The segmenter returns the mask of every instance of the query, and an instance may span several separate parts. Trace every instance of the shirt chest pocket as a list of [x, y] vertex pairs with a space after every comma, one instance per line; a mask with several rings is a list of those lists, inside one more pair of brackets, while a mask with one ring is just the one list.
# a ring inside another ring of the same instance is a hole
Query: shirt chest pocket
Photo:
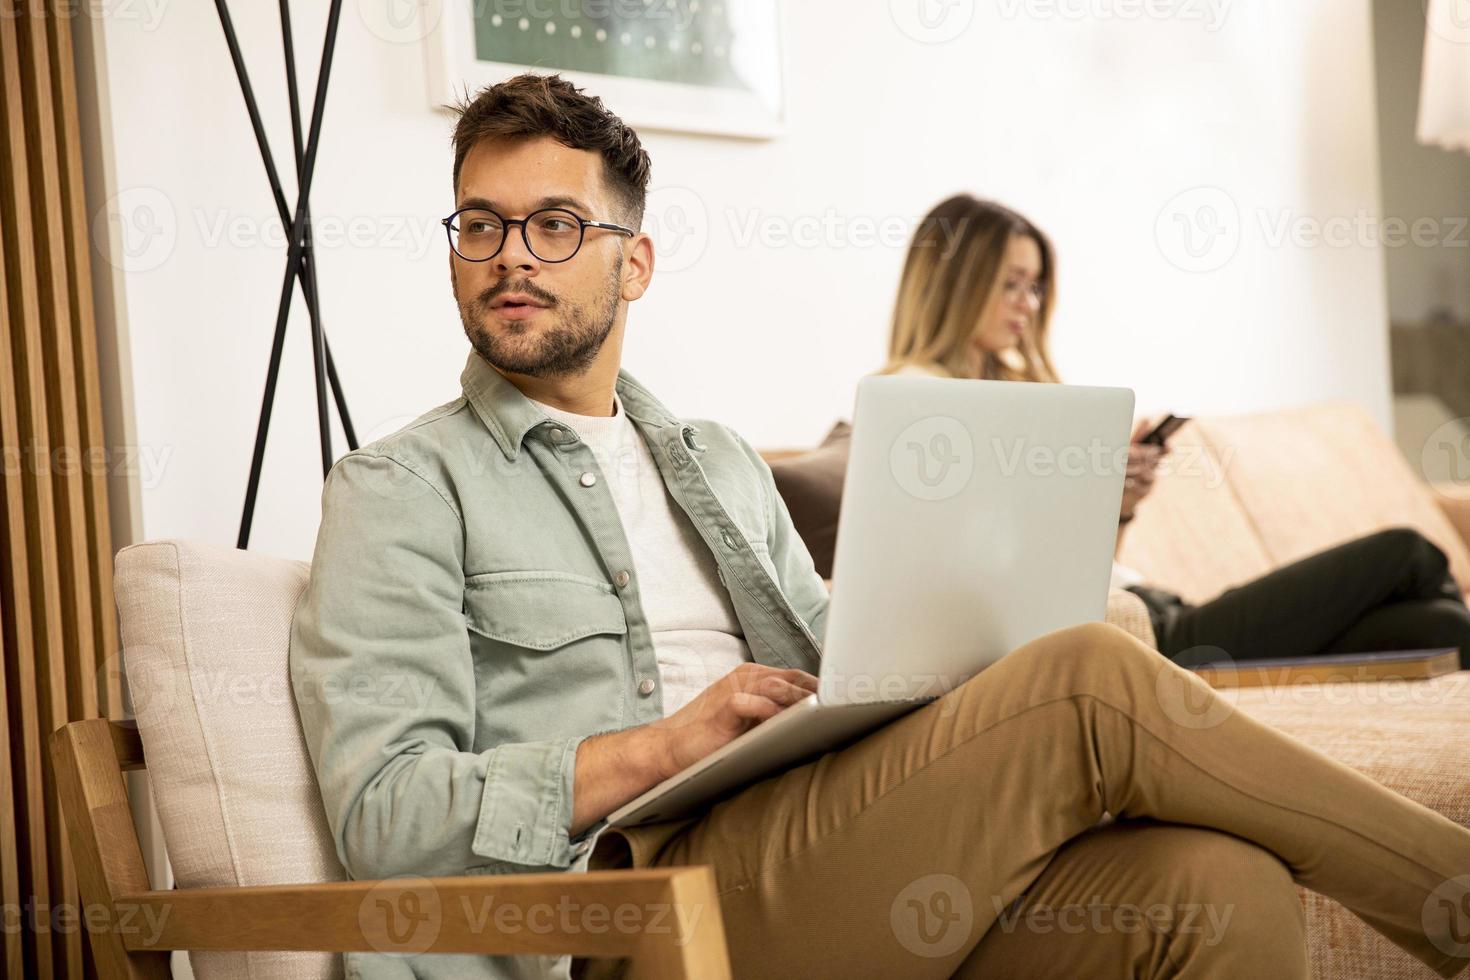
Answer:
[[520, 740], [585, 733], [620, 726], [627, 671], [625, 643], [627, 624], [622, 602], [609, 584], [587, 577], [555, 571], [509, 571], [476, 575], [466, 578], [464, 612], [475, 659], [477, 701], [480, 707], [477, 740]]

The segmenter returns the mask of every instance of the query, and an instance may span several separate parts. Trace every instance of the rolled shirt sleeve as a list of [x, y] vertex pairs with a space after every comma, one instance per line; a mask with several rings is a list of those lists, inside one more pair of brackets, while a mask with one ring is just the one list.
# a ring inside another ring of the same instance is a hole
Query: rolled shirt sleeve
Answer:
[[331, 469], [322, 494], [322, 516], [309, 583], [299, 601], [291, 628], [290, 671], [304, 733], [339, 858], [352, 879], [373, 879], [404, 875], [452, 875], [501, 863], [539, 868], [567, 868], [574, 859], [569, 839], [576, 751], [582, 737], [496, 745], [475, 752], [476, 693], [474, 664], [464, 617], [464, 526], [453, 498], [406, 461], [369, 447], [344, 457]]

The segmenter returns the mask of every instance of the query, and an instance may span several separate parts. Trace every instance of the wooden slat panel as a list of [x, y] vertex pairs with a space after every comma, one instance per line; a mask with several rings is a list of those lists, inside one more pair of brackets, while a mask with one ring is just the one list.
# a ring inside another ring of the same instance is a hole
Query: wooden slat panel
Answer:
[[76, 364], [78, 412], [82, 443], [87, 452], [84, 482], [88, 528], [88, 563], [91, 576], [91, 609], [96, 646], [93, 670], [97, 678], [96, 716], [120, 718], [124, 715], [119, 670], [113, 669], [118, 652], [118, 633], [112, 578], [112, 546], [107, 495], [107, 453], [102, 419], [101, 396], [89, 250], [89, 221], [86, 212], [77, 103], [76, 78], [69, 17], [56, 15], [57, 8], [69, 0], [53, 0], [52, 15], [47, 19], [56, 114], [59, 173], [65, 216], [67, 279], [70, 290], [72, 344]]
[[[45, 636], [59, 636], [59, 609], [45, 598], [45, 561], [29, 561], [35, 546], [30, 534], [31, 526], [49, 518], [50, 492], [37, 493], [30, 457], [38, 443], [31, 421], [38, 416], [44, 429], [44, 405], [38, 412], [28, 396], [33, 387], [20, 360], [25, 324], [38, 318], [24, 144], [24, 129], [16, 26], [18, 11], [14, 0], [0, 0], [5, 6], [0, 18], [0, 140], [0, 193], [10, 220], [0, 223], [5, 239], [5, 276], [9, 285], [5, 377], [0, 402], [11, 408], [11, 430], [5, 443], [21, 453], [13, 478], [7, 466], [7, 492], [5, 585], [16, 630], [6, 637], [13, 655], [6, 658], [7, 668], [14, 668], [9, 715], [12, 737], [21, 747], [15, 758], [21, 771], [13, 788], [24, 808], [25, 820], [19, 831], [23, 890], [28, 898], [48, 905], [52, 899], [50, 862], [46, 831], [47, 798], [41, 749], [41, 693], [36, 673], [37, 657], [44, 664]], [[54, 976], [52, 946], [27, 928], [21, 932], [26, 945], [26, 973], [45, 978]]]
[[23, 78], [30, 77], [30, 98], [26, 100], [26, 124], [33, 230], [35, 236], [41, 319], [39, 325], [50, 443], [47, 458], [55, 509], [59, 579], [62, 593], [67, 719], [96, 717], [94, 649], [82, 452], [77, 406], [77, 381], [73, 356], [72, 321], [64, 215], [59, 177], [59, 157], [46, 15], [31, 4], [20, 34]]
[[[12, 753], [21, 747], [20, 739], [11, 736], [11, 725], [19, 716], [10, 710], [6, 669], [0, 666], [0, 705], [6, 713], [5, 723], [0, 725], [0, 782], [7, 790], [0, 799], [0, 900], [8, 907], [20, 908], [21, 872], [17, 842], [17, 800]], [[16, 447], [8, 332], [6, 337], [0, 337], [0, 446]], [[14, 623], [15, 613], [7, 599], [11, 594], [5, 583], [6, 570], [0, 566], [0, 646], [5, 652], [4, 665], [18, 658], [19, 648], [10, 638], [22, 632]], [[21, 934], [5, 929], [3, 935], [6, 977], [24, 976], [24, 952]], [[6, 551], [10, 494], [7, 487], [7, 476], [0, 476], [0, 552]], [[4, 235], [0, 233], [0, 317], [10, 320], [4, 258]], [[7, 473], [19, 462], [0, 458], [0, 467]], [[29, 634], [29, 618], [26, 614], [24, 633]]]
[[[4, 190], [20, 276], [11, 283], [21, 302], [13, 305], [10, 329], [17, 397], [20, 445], [26, 456], [22, 470], [26, 539], [30, 559], [27, 571], [32, 605], [36, 689], [40, 730], [26, 736], [38, 738], [67, 721], [66, 632], [59, 560], [58, 521], [48, 463], [51, 441], [46, 394], [45, 346], [42, 320], [45, 290], [39, 287], [31, 177], [26, 140], [27, 104], [36, 93], [29, 48], [30, 8], [12, 3], [5, 14], [0, 54], [4, 72], [4, 134], [8, 181]], [[47, 844], [46, 879], [32, 874], [26, 888], [47, 913], [59, 903], [75, 902], [76, 887], [60, 837], [59, 807], [49, 760], [42, 756], [41, 777], [46, 821], [41, 830]], [[35, 947], [40, 976], [73, 978], [81, 976], [80, 938], [74, 931], [58, 937], [48, 929], [36, 937]]]
[[[48, 733], [72, 719], [96, 716], [95, 673], [84, 493], [78, 469], [81, 449], [76, 409], [76, 385], [72, 358], [70, 297], [66, 282], [65, 232], [63, 226], [45, 8], [27, 3], [18, 31], [23, 97], [32, 229], [36, 262], [39, 318], [27, 332], [27, 359], [37, 359], [42, 377], [41, 403], [46, 414], [46, 452], [38, 476], [52, 497], [51, 539], [53, 546], [61, 633], [49, 636], [47, 670], [38, 675], [50, 681], [42, 684], [44, 732]], [[49, 754], [43, 756], [53, 893], [66, 909], [80, 910], [80, 899]], [[83, 980], [85, 970], [81, 932], [75, 929], [48, 930], [56, 962], [56, 978]]]

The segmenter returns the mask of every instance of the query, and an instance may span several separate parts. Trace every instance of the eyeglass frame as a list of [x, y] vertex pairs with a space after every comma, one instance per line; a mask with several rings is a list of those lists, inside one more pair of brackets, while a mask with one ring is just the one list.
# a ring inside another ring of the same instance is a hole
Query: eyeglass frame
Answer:
[[[479, 205], [470, 205], [458, 209], [441, 220], [452, 251], [463, 261], [478, 263], [492, 260], [502, 251], [510, 236], [510, 228], [520, 226], [522, 240], [528, 252], [539, 261], [548, 264], [560, 264], [575, 258], [585, 243], [585, 234], [588, 227], [613, 231], [635, 238], [638, 232], [628, 227], [612, 223], [585, 219], [567, 208], [556, 206], [537, 209], [521, 219], [508, 219], [492, 209]], [[537, 254], [531, 245], [527, 233], [528, 223], [537, 216], [549, 212], [556, 212], [570, 216], [579, 223], [579, 238], [576, 247], [566, 258], [554, 260], [544, 258]], [[503, 225], [502, 243], [494, 252], [482, 259], [471, 259], [459, 252], [454, 240], [455, 229], [451, 223], [460, 215], [469, 211], [484, 211], [495, 216]]]

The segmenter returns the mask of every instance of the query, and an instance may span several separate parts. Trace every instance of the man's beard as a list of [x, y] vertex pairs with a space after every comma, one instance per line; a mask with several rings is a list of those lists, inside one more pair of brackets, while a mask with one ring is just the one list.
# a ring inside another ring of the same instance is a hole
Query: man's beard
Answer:
[[[503, 372], [539, 377], [549, 377], [581, 373], [595, 359], [613, 328], [618, 314], [622, 261], [621, 256], [607, 279], [607, 289], [600, 309], [571, 305], [527, 280], [504, 280], [468, 302], [460, 301], [459, 306], [464, 329], [473, 347], [485, 361]], [[546, 316], [554, 319], [549, 326], [535, 327], [524, 321], [510, 321], [504, 329], [509, 336], [497, 336], [485, 326], [485, 317], [495, 315], [489, 306], [496, 298], [510, 292], [521, 292], [548, 306]], [[515, 341], [529, 336], [533, 330], [539, 330], [540, 340], [528, 346]]]

